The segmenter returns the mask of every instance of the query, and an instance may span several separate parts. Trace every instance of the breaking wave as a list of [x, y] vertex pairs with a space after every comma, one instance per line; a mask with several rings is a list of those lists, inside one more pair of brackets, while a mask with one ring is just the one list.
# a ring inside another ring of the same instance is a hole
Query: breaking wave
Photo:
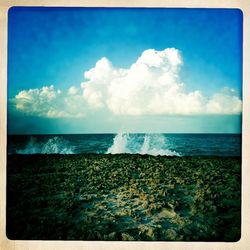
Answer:
[[31, 137], [25, 148], [21, 149], [17, 149], [16, 152], [18, 154], [74, 154], [74, 148], [70, 145], [68, 141], [61, 137], [56, 136], [52, 138], [51, 138], [46, 141], [40, 141], [36, 138], [35, 137]]
[[118, 133], [114, 138], [112, 146], [108, 149], [106, 153], [115, 154], [125, 153], [132, 154], [147, 154], [157, 156], [157, 155], [174, 156], [180, 156], [180, 154], [173, 150], [167, 149], [168, 145], [166, 139], [163, 135], [159, 134], [144, 134], [146, 135], [139, 134], [141, 135], [122, 133]]

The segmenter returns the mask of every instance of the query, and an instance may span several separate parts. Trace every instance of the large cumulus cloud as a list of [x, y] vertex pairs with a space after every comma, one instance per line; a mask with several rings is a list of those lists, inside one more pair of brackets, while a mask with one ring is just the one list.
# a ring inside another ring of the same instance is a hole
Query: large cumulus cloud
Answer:
[[242, 102], [235, 91], [226, 87], [220, 91], [210, 96], [206, 96], [198, 90], [191, 92], [185, 91], [185, 85], [179, 77], [179, 73], [182, 62], [181, 53], [176, 49], [172, 48], [168, 48], [162, 51], [158, 51], [151, 49], [144, 51], [134, 64], [127, 69], [119, 68], [114, 67], [110, 61], [105, 57], [100, 59], [94, 67], [84, 73], [85, 80], [79, 87], [73, 86], [64, 93], [60, 90], [56, 90], [53, 86], [37, 89], [23, 90], [12, 100], [17, 110], [29, 114], [48, 117], [81, 117], [86, 115], [87, 110], [98, 110], [105, 109], [115, 115], [153, 115], [157, 114], [162, 115], [186, 115], [221, 114], [237, 114], [241, 113]]

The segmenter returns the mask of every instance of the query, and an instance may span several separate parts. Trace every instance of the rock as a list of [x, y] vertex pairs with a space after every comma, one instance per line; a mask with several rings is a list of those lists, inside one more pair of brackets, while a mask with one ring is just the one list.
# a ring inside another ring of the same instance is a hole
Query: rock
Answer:
[[122, 236], [122, 240], [125, 241], [131, 241], [135, 240], [133, 236], [132, 236], [127, 233], [122, 233], [121, 236]]
[[94, 168], [96, 172], [99, 172], [100, 171], [100, 167], [99, 166], [95, 166]]
[[116, 234], [116, 232], [113, 232], [109, 234], [104, 236], [104, 239], [107, 240], [116, 240], [116, 236], [115, 238]]
[[167, 229], [165, 233], [166, 238], [169, 240], [176, 240], [177, 234], [175, 230], [173, 229]]
[[152, 240], [155, 240], [156, 237], [155, 236], [152, 228], [148, 228], [147, 233], [146, 231], [146, 235]]
[[172, 209], [163, 208], [159, 214], [158, 212], [158, 217], [163, 218], [172, 218], [176, 216], [176, 212]]
[[151, 216], [152, 214], [152, 212], [149, 208], [148, 210], [147, 208], [146, 213], [147, 216]]
[[148, 202], [146, 200], [143, 204], [143, 208], [146, 209], [148, 208]]

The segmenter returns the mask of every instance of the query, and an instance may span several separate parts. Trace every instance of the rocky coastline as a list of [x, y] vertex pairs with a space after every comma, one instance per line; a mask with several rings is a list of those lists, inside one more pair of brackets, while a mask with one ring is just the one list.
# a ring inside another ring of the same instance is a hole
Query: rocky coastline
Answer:
[[169, 241], [221, 241], [232, 242], [240, 239], [241, 213], [241, 157], [176, 157], [120, 154], [114, 155], [102, 154], [62, 155], [41, 155], [7, 155], [7, 238], [18, 240], [88, 240]]

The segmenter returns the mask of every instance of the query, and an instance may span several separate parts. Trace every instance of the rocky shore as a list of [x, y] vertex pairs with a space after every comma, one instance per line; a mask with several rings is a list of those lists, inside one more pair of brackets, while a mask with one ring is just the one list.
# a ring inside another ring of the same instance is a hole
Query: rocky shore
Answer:
[[46, 240], [118, 240], [141, 241], [236, 241], [240, 239], [241, 212], [241, 161], [239, 157], [175, 157], [140, 155], [106, 155], [87, 154], [83, 155], [8, 155], [7, 164], [7, 235], [9, 239]]

